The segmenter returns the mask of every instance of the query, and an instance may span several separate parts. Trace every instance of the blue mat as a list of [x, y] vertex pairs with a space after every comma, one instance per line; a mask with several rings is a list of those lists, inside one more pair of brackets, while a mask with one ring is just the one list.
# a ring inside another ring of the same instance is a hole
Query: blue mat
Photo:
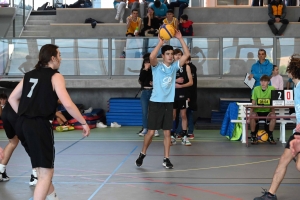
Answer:
[[142, 126], [142, 111], [141, 107], [140, 98], [110, 98], [108, 102], [108, 111], [106, 115], [107, 124], [110, 125], [110, 123], [115, 122], [123, 126]]

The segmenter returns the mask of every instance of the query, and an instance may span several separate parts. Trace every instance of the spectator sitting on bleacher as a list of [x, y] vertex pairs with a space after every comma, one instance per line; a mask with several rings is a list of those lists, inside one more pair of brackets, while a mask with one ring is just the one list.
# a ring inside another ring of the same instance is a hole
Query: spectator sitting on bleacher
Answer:
[[260, 85], [260, 79], [262, 76], [263, 75], [271, 76], [273, 68], [273, 64], [267, 59], [266, 58], [266, 51], [263, 49], [259, 49], [258, 52], [258, 56], [259, 60], [255, 63], [253, 64], [251, 69], [251, 73], [248, 77], [249, 81], [250, 80], [253, 78], [255, 79], [255, 82], [254, 87]]
[[123, 23], [123, 17], [125, 12], [126, 4], [126, 0], [114, 0], [113, 5], [114, 3], [114, 7], [117, 11], [117, 13], [115, 17], [116, 18], [114, 19], [119, 21], [119, 23]]
[[135, 9], [139, 9], [139, 3], [140, 5], [139, 0], [128, 0], [128, 8], [132, 10]]
[[[260, 79], [260, 86], [256, 86], [253, 91], [252, 96], [252, 105], [270, 105], [271, 99], [271, 91], [276, 89], [272, 86], [269, 86], [270, 78], [268, 75], [263, 75]], [[251, 108], [250, 111], [250, 115], [251, 117], [264, 116], [275, 117], [275, 110], [273, 107], [272, 109], [268, 108], [254, 108], [256, 109]], [[270, 144], [276, 144], [275, 140], [273, 138], [273, 131], [275, 126], [276, 120], [275, 118], [271, 119], [266, 119], [265, 122], [265, 130], [268, 134], [269, 137], [268, 140]], [[257, 131], [256, 125], [259, 121], [256, 119], [250, 119], [251, 139], [251, 144], [257, 144], [258, 142], [256, 135], [258, 130]], [[269, 125], [269, 127], [266, 126]]]
[[169, 4], [169, 8], [173, 10], [174, 10], [175, 7], [179, 7], [178, 19], [180, 18], [183, 13], [184, 10], [187, 6], [188, 8], [189, 3], [189, 0], [177, 0], [176, 2], [172, 2]]
[[275, 87], [276, 90], [283, 90], [283, 79], [281, 75], [279, 73], [279, 67], [277, 65], [273, 65], [273, 68], [271, 81], [271, 85]]
[[[164, 24], [168, 24], [173, 26], [175, 30], [176, 29], [177, 31], [178, 27], [178, 22], [177, 18], [174, 17], [174, 11], [170, 9], [167, 11], [166, 17], [163, 21]], [[183, 33], [182, 35], [184, 36]]]
[[166, 5], [160, 2], [160, 0], [155, 0], [154, 4], [151, 6], [154, 10], [155, 15], [159, 20], [162, 25], [164, 18], [166, 18], [167, 11], [168, 9]]
[[188, 19], [188, 15], [184, 14], [180, 17], [179, 29], [183, 37], [184, 36], [193, 36], [193, 25], [192, 27], [193, 22], [189, 20]]
[[126, 21], [127, 25], [127, 29], [126, 36], [132, 37], [139, 36], [140, 34], [141, 23], [142, 21], [140, 17], [138, 17], [138, 11], [137, 9], [133, 9], [130, 16], [128, 16]]
[[147, 18], [146, 16], [143, 20], [143, 24], [144, 26], [142, 30], [141, 31], [141, 36], [145, 36], [148, 37], [152, 36], [156, 36], [158, 35], [158, 31], [160, 24], [159, 26], [159, 21], [157, 17], [155, 17], [154, 10], [152, 7], [149, 7], [148, 9]]
[[[69, 125], [68, 120], [73, 119], [73, 117], [65, 110], [61, 111], [58, 111], [55, 113], [56, 119], [58, 122], [58, 124], [62, 126], [63, 125]], [[57, 103], [60, 105], [62, 105], [61, 100], [60, 102], [59, 98]]]
[[[271, 30], [275, 36], [282, 36], [287, 26], [288, 23], [289, 25], [289, 22], [286, 18], [285, 20], [286, 12], [286, 5], [281, 1], [283, 0], [273, 0], [268, 6], [268, 14], [271, 19], [268, 20], [268, 23]], [[275, 27], [274, 23], [279, 23], [277, 22], [281, 22], [282, 24], [279, 30]]]

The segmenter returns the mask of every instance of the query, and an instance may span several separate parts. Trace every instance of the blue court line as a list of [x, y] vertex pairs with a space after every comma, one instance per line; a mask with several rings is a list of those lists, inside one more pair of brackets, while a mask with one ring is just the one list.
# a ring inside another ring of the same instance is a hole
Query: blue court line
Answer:
[[73, 146], [82, 140], [86, 138], [87, 137], [82, 137], [82, 138], [70, 145], [69, 146], [55, 154], [57, 155], [61, 153], [69, 148]]
[[91, 200], [98, 192], [108, 181], [118, 170], [127, 160], [132, 153], [136, 150], [138, 146], [136, 146], [124, 159], [118, 166], [107, 178], [97, 189], [89, 198], [88, 200]]
[[[57, 153], [54, 155], [57, 155], [61, 153], [69, 148], [73, 146], [85, 138], [86, 137], [82, 137], [82, 138], [70, 145]], [[33, 197], [32, 197], [28, 200], [33, 200]], [[28, 173], [27, 171], [26, 173]], [[25, 174], [24, 172], [23, 174]]]

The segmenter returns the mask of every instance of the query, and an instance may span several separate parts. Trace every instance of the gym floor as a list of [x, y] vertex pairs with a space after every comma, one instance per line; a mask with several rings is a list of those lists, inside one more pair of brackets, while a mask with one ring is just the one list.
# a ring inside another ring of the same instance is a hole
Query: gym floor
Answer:
[[[219, 130], [195, 130], [195, 139], [191, 140], [192, 146], [183, 146], [178, 139], [176, 146], [172, 146], [170, 159], [175, 169], [166, 169], [162, 166], [163, 156], [162, 130], [159, 137], [154, 138], [141, 168], [135, 167], [135, 161], [143, 145], [143, 137], [139, 137], [136, 133], [140, 130], [140, 127], [122, 127], [120, 128], [100, 128], [92, 129], [91, 134], [88, 138], [82, 138], [81, 131], [55, 132], [56, 150], [55, 171], [53, 181], [59, 200], [85, 200], [89, 199], [114, 200], [133, 200], [137, 199], [148, 200], [156, 199], [163, 200], [249, 200], [262, 195], [262, 188], [268, 189], [272, 180], [273, 175], [279, 159], [284, 149], [284, 145], [280, 143], [273, 145], [266, 143], [248, 147], [240, 142], [228, 140], [219, 134]], [[34, 188], [28, 185], [31, 173], [30, 160], [20, 144], [16, 149], [7, 167], [7, 173], [11, 181], [0, 183], [0, 199], [7, 200], [31, 200]], [[295, 163], [291, 161], [284, 179], [277, 192], [278, 199], [295, 200], [299, 198], [300, 174], [295, 167]], [[0, 130], [0, 146], [5, 147], [7, 140], [4, 130]], [[275, 138], [279, 137], [279, 131], [274, 131]], [[292, 131], [286, 131], [288, 135]]]

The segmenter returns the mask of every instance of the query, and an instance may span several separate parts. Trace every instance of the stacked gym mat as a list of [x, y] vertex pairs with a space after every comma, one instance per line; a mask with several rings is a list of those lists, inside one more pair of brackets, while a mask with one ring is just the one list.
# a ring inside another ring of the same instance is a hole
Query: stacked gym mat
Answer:
[[108, 111], [106, 115], [107, 124], [110, 125], [110, 123], [115, 122], [123, 126], [142, 126], [142, 111], [140, 102], [140, 98], [110, 98], [108, 102]]

